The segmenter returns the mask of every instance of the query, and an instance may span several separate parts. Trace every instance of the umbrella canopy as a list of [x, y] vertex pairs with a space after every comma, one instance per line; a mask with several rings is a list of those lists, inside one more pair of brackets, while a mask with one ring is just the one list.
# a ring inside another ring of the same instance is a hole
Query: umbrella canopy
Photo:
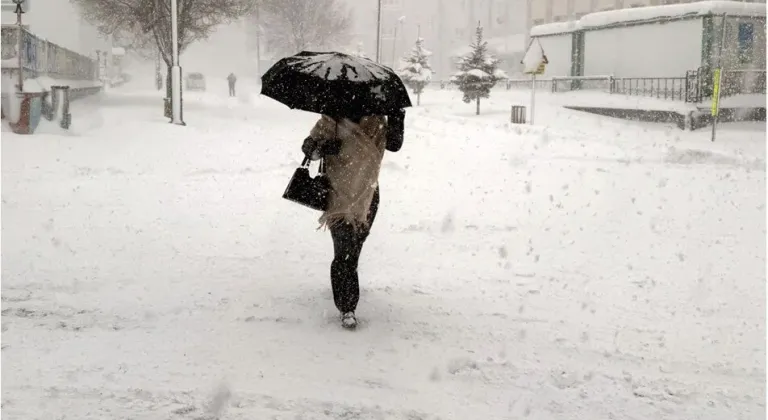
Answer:
[[399, 76], [390, 68], [376, 63], [366, 58], [352, 56], [337, 52], [316, 52], [304, 51], [293, 56], [287, 57], [279, 61], [266, 72], [262, 78], [262, 94], [278, 101], [292, 108], [338, 117], [393, 114], [412, 105], [407, 91]]

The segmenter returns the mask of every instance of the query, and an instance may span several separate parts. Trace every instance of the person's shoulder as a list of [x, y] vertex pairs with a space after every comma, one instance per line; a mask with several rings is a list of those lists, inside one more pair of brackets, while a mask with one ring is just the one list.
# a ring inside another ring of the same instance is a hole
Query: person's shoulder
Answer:
[[326, 115], [322, 115], [315, 124], [311, 131], [310, 135], [314, 138], [326, 138], [333, 137], [335, 133], [336, 129], [336, 124], [335, 120], [330, 117]]

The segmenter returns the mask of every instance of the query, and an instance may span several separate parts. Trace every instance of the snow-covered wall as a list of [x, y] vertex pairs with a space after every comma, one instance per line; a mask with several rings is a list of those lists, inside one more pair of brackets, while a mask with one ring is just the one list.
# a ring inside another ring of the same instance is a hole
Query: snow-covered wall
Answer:
[[548, 60], [543, 77], [562, 76], [569, 76], [571, 71], [572, 49], [572, 33], [563, 33], [565, 34], [542, 36], [536, 36], [535, 39], [538, 39]]
[[606, 75], [611, 74], [617, 77], [684, 77], [687, 70], [695, 70], [701, 66], [703, 19], [699, 18], [673, 21], [665, 23], [654, 23], [585, 31], [584, 75]]
[[[766, 70], [766, 18], [757, 17], [727, 16], [726, 24], [725, 44], [723, 48], [723, 58], [726, 68], [737, 70], [757, 69]], [[717, 54], [719, 50], [719, 40], [722, 35], [721, 18], [717, 17], [713, 19], [713, 33], [716, 39], [712, 44], [712, 65], [716, 63]], [[744, 25], [749, 26], [749, 34], [743, 33]], [[739, 39], [745, 36], [750, 39]]]

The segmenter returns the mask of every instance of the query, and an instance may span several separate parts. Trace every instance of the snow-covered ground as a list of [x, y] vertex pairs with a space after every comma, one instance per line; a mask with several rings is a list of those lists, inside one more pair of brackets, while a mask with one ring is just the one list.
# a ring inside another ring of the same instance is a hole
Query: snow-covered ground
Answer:
[[709, 131], [683, 132], [670, 125], [626, 122], [562, 109], [541, 99], [534, 127], [507, 124], [512, 94], [499, 94], [484, 103], [481, 117], [454, 92], [427, 91], [407, 118], [406, 144], [398, 154], [387, 154], [381, 178], [383, 203], [361, 262], [362, 297], [358, 312], [362, 324], [355, 333], [340, 329], [327, 278], [333, 248], [328, 232], [316, 231], [318, 214], [280, 198], [301, 156], [299, 146], [316, 118], [251, 94], [241, 85], [239, 99], [229, 99], [222, 81], [221, 91], [185, 95], [185, 128], [166, 124], [158, 92], [125, 94], [124, 88], [73, 103], [73, 129], [65, 132], [47, 121], [33, 137], [2, 133], [2, 415], [10, 419], [565, 419], [765, 419], [765, 126], [760, 124], [723, 124], [716, 143], [709, 142]]

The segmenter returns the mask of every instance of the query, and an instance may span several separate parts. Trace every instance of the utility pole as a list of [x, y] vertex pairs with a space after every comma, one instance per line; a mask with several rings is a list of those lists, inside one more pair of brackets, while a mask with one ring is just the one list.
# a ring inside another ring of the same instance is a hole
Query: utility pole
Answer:
[[23, 57], [23, 51], [25, 46], [23, 42], [24, 38], [24, 31], [22, 23], [22, 15], [24, 12], [21, 5], [23, 1], [14, 0], [15, 5], [16, 3], [15, 11], [17, 18], [18, 32], [17, 47], [18, 69], [18, 91], [23, 92], [24, 69], [22, 55]]
[[[447, 41], [446, 39], [444, 17], [445, 12], [444, 5], [444, 0], [438, 0], [438, 47], [437, 54], [439, 66], [438, 66], [441, 79], [447, 72], [445, 66], [445, 58], [444, 49]], [[452, 42], [448, 42], [448, 46], [452, 44]]]
[[723, 55], [723, 47], [726, 41], [727, 19], [727, 14], [723, 14], [721, 21], [721, 38], [718, 46], [717, 67], [714, 71], [712, 102], [711, 110], [712, 122], [712, 126], [711, 141], [714, 142], [716, 138], [716, 130], [719, 117], [721, 90], [721, 84], [724, 64]]
[[488, 28], [489, 32], [488, 35], [489, 37], [493, 37], [495, 33], [494, 32], [494, 21], [493, 1], [488, 0]]
[[259, 3], [257, 2], [255, 7], [256, 29], [256, 51], [257, 69], [257, 73], [259, 76], [259, 81], [261, 77], [261, 58], [260, 54], [261, 34], [261, 25], [260, 16]]
[[402, 28], [404, 24], [405, 18], [405, 16], [401, 16], [398, 20], [398, 22], [394, 29], [394, 36], [392, 46], [393, 49], [392, 54], [392, 69], [396, 69], [396, 63], [397, 41], [397, 34], [398, 26]]
[[377, 13], [377, 21], [376, 52], [376, 62], [380, 64], [381, 62], [381, 43], [382, 21], [382, 0], [378, 0]]
[[171, 30], [172, 52], [172, 64], [171, 73], [172, 85], [171, 94], [172, 116], [172, 123], [178, 125], [185, 125], [182, 118], [181, 82], [181, 68], [179, 64], [178, 35], [178, 0], [171, 0]]

